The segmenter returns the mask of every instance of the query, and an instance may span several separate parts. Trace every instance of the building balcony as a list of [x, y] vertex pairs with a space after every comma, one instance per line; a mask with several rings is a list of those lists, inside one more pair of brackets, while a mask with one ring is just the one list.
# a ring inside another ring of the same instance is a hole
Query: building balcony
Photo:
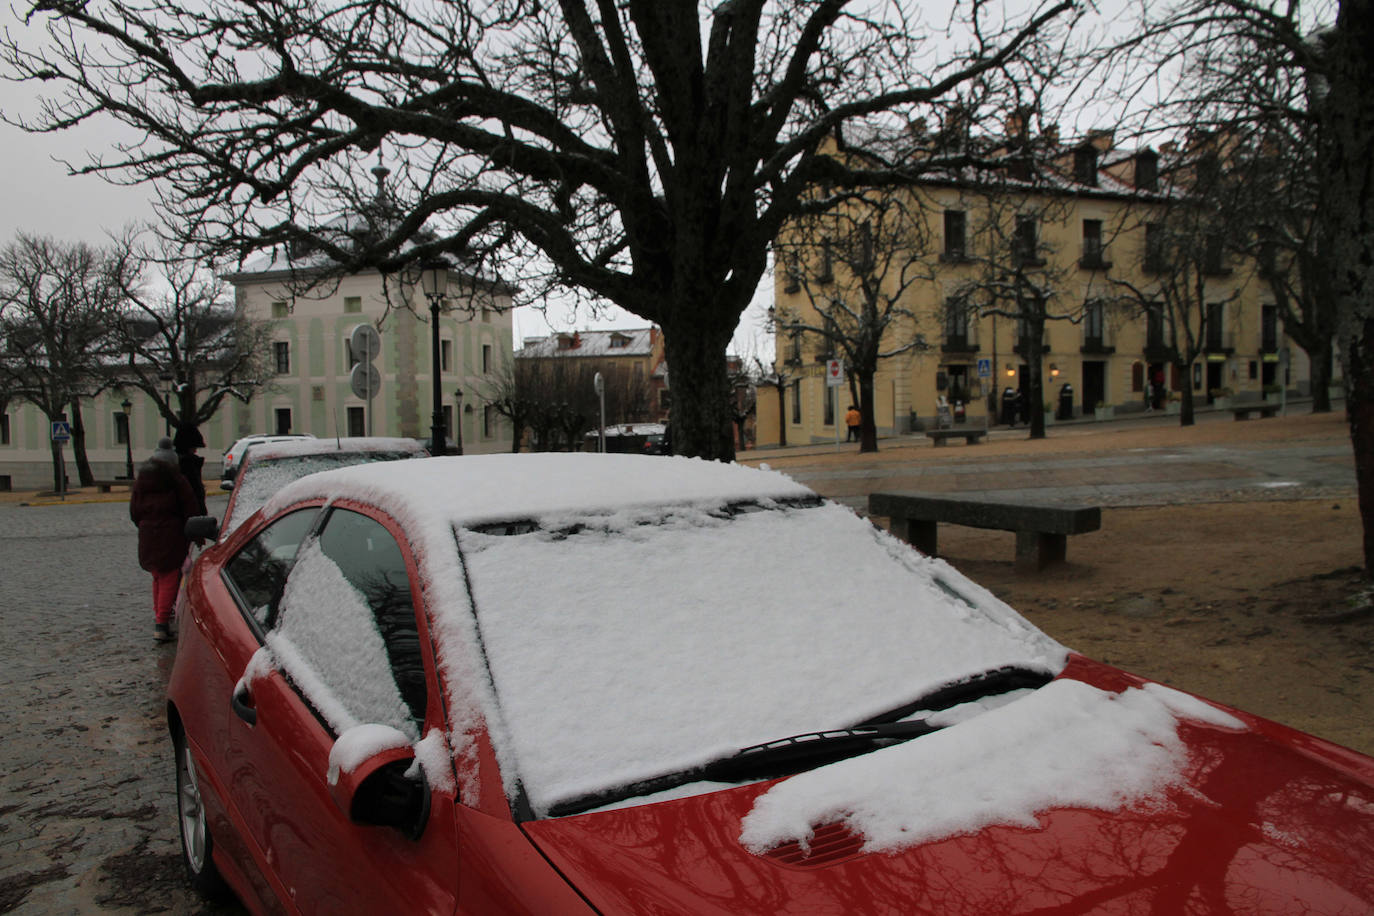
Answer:
[[1113, 354], [1116, 350], [1115, 346], [1107, 342], [1106, 338], [1102, 336], [1091, 336], [1085, 335], [1082, 340], [1080, 352], [1086, 355], [1099, 355], [1103, 356]]
[[966, 336], [946, 336], [941, 343], [941, 351], [945, 354], [973, 354], [979, 351], [978, 343]]

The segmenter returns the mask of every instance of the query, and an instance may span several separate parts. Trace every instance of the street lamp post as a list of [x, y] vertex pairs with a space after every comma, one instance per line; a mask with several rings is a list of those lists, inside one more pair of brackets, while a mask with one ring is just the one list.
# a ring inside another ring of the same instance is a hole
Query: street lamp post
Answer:
[[132, 403], [126, 398], [120, 405], [125, 419], [126, 459], [126, 477], [131, 480], [133, 479], [132, 441], [131, 416]]
[[460, 456], [464, 454], [462, 435], [462, 426], [463, 392], [461, 388], [455, 389], [456, 407], [454, 426], [454, 436], [456, 449], [455, 454]]
[[172, 408], [171, 404], [173, 393], [172, 382], [174, 378], [173, 373], [166, 371], [161, 371], [158, 376], [159, 380], [167, 384], [166, 402], [165, 435], [171, 436], [171, 418]]
[[426, 261], [422, 266], [420, 278], [423, 293], [429, 301], [431, 320], [432, 394], [433, 411], [431, 433], [431, 454], [447, 455], [446, 431], [442, 408], [440, 368], [440, 334], [439, 325], [440, 305], [445, 295], [448, 281], [448, 265], [442, 259]]

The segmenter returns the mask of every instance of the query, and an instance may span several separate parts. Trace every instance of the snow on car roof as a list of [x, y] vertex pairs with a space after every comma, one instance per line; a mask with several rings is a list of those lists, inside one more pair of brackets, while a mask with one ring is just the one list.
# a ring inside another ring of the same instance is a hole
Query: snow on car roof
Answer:
[[423, 446], [414, 439], [398, 437], [344, 437], [314, 438], [287, 439], [252, 444], [249, 453], [255, 462], [271, 458], [318, 454], [329, 452], [398, 452], [420, 454], [424, 452]]
[[402, 473], [385, 466], [347, 468], [302, 481], [281, 491], [269, 504], [269, 513], [289, 503], [310, 498], [348, 495], [397, 513], [407, 510], [413, 518], [428, 518], [444, 527], [496, 521], [551, 518], [563, 514], [592, 511], [609, 512], [638, 506], [686, 504], [715, 505], [751, 498], [782, 499], [811, 496], [813, 492], [780, 473], [690, 458], [588, 453], [557, 454], [535, 453], [444, 457], [406, 465]]

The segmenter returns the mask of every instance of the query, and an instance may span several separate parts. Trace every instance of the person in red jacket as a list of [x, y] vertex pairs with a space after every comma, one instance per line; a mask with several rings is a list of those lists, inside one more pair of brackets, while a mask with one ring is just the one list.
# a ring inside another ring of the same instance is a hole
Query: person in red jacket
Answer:
[[191, 486], [180, 470], [171, 439], [163, 437], [148, 462], [141, 465], [132, 488], [129, 515], [138, 528], [138, 555], [140, 566], [153, 575], [154, 639], [161, 643], [171, 640], [171, 622], [176, 595], [180, 584], [182, 565], [189, 552], [189, 543], [184, 534], [185, 520], [197, 514], [198, 504]]

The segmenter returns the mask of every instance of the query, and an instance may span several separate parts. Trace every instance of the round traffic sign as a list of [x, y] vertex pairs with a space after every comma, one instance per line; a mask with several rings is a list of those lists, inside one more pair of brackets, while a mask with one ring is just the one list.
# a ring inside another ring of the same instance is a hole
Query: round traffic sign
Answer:
[[369, 362], [360, 362], [354, 366], [350, 374], [350, 387], [353, 394], [359, 398], [368, 399], [377, 394], [381, 381], [381, 377], [377, 367]]
[[363, 362], [369, 362], [374, 359], [380, 354], [381, 341], [380, 334], [371, 324], [359, 324], [352, 329], [350, 337], [350, 346], [354, 357]]

